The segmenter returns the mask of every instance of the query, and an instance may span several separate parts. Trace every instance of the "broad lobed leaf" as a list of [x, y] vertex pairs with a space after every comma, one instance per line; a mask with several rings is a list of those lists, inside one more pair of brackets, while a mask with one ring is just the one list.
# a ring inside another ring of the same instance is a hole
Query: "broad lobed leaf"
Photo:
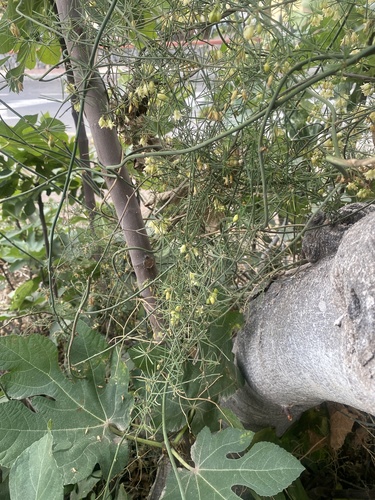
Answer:
[[[299, 476], [304, 469], [300, 462], [290, 454], [275, 444], [266, 442], [257, 443], [239, 459], [230, 458], [231, 454], [243, 452], [250, 444], [254, 435], [252, 432], [229, 428], [212, 435], [206, 427], [199, 434], [195, 443], [192, 447], [191, 455], [196, 467], [191, 471], [179, 471], [181, 481], [187, 500], [205, 499], [216, 500], [220, 499], [235, 500], [239, 498], [232, 490], [233, 486], [242, 485], [252, 489], [258, 494], [264, 496], [274, 495], [286, 488]], [[179, 491], [176, 479], [172, 471], [168, 478], [163, 500], [173, 500], [179, 497]]]
[[[112, 349], [111, 372], [110, 379], [106, 379], [105, 367], [109, 357], [108, 346], [103, 337], [80, 321], [77, 327], [77, 335], [73, 343], [73, 371], [76, 375], [70, 379], [61, 370], [58, 363], [57, 348], [50, 340], [39, 335], [32, 335], [28, 337], [10, 336], [0, 338], [0, 369], [8, 371], [1, 377], [0, 382], [10, 401], [0, 405], [0, 464], [10, 468], [15, 460], [31, 445], [45, 436], [50, 427], [53, 439], [53, 456], [64, 477], [64, 484], [74, 483], [88, 476], [98, 462], [105, 476], [113, 475], [123, 468], [127, 454], [127, 449], [110, 430], [110, 424], [122, 431], [126, 430], [129, 424], [133, 401], [128, 392], [128, 371], [117, 350]], [[18, 399], [29, 399], [34, 412]], [[116, 461], [111, 469], [115, 455]]]
[[27, 498], [29, 500], [49, 500], [52, 498], [55, 500], [63, 500], [63, 478], [54, 458], [52, 450], [53, 438], [50, 432], [38, 441], [35, 442], [18, 457], [10, 472], [9, 487], [12, 500], [13, 499]]

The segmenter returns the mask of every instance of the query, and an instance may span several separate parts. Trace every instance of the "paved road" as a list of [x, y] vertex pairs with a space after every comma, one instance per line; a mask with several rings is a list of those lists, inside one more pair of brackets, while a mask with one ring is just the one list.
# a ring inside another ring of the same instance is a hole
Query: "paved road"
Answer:
[[[29, 76], [26, 76], [24, 80], [24, 90], [18, 94], [9, 91], [4, 80], [0, 77], [0, 116], [8, 125], [13, 125], [17, 122], [19, 118], [16, 113], [22, 115], [39, 114], [49, 112], [50, 116], [56, 117], [65, 123], [68, 134], [75, 134], [74, 122], [71, 115], [69, 102], [65, 102], [66, 96], [63, 91], [63, 81], [59, 78], [46, 82], [40, 82], [34, 78], [41, 75], [33, 73]], [[7, 106], [10, 106], [14, 111], [13, 113]]]

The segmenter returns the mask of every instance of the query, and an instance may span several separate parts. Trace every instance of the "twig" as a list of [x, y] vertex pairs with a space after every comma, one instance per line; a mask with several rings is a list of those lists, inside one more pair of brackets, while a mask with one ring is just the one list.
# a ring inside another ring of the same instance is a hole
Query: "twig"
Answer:
[[362, 159], [345, 159], [333, 156], [327, 156], [325, 160], [340, 169], [353, 167], [355, 168], [367, 166], [371, 166], [375, 165], [375, 157], [373, 157]]
[[[41, 224], [44, 242], [46, 253], [46, 258], [49, 259], [50, 253], [50, 247], [48, 235], [48, 231], [44, 213], [44, 205], [41, 193], [39, 193], [37, 199], [38, 206], [39, 212], [39, 216]], [[58, 292], [56, 280], [53, 271], [50, 274], [52, 282], [52, 288], [56, 298], [58, 297]]]
[[5, 269], [4, 265], [0, 262], [0, 268], [8, 284], [12, 291], [16, 290], [15, 289], [15, 288], [10, 280], [10, 279]]

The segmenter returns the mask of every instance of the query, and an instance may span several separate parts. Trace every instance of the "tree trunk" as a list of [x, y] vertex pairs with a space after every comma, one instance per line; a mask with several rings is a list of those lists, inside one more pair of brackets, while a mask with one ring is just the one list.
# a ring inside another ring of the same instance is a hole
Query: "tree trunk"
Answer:
[[[352, 226], [345, 223], [316, 230], [315, 237], [323, 257], [315, 263], [303, 266], [291, 276], [286, 276], [276, 281], [262, 294], [250, 302], [247, 320], [244, 329], [239, 333], [235, 342], [235, 352], [238, 365], [245, 378], [245, 386], [225, 403], [239, 416], [246, 426], [254, 430], [270, 425], [275, 426], [279, 433], [283, 432], [294, 419], [307, 409], [326, 401], [333, 401], [349, 405], [366, 412], [375, 414], [375, 213], [373, 205], [358, 222], [358, 210]], [[326, 246], [329, 230], [338, 244], [336, 253], [330, 255], [332, 248], [325, 253]]]
[[160, 334], [160, 325], [155, 310], [155, 300], [149, 283], [156, 278], [157, 271], [149, 239], [147, 235], [133, 184], [125, 167], [115, 168], [109, 170], [105, 167], [114, 167], [120, 164], [122, 159], [122, 149], [115, 129], [100, 127], [99, 122], [100, 118], [110, 118], [106, 89], [103, 81], [98, 71], [92, 65], [92, 47], [85, 35], [85, 23], [78, 0], [56, 0], [56, 4], [63, 34], [72, 66], [75, 84], [78, 93], [84, 93], [84, 113], [90, 128], [99, 161], [103, 168], [106, 183], [116, 211], [117, 216], [127, 244], [130, 257], [136, 276], [145, 308], [149, 314], [155, 337]]
[[[90, 218], [92, 221], [95, 211], [95, 195], [92, 182], [92, 176], [90, 170], [89, 143], [86, 132], [86, 128], [83, 119], [79, 124], [79, 115], [74, 106], [79, 103], [78, 95], [74, 93], [71, 96], [71, 112], [75, 125], [81, 166], [85, 168], [82, 175], [82, 181], [84, 202], [87, 209], [89, 210]], [[68, 83], [75, 89], [75, 81], [71, 62], [68, 57], [64, 58], [65, 73]], [[59, 40], [62, 53], [67, 53], [67, 48], [64, 37], [60, 36]], [[57, 6], [54, 0], [51, 0], [51, 4], [55, 15], [58, 16]]]

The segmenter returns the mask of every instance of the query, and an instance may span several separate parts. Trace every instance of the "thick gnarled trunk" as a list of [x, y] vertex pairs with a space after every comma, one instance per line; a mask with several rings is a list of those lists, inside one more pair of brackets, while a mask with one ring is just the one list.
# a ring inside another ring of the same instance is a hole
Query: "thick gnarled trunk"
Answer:
[[245, 386], [226, 402], [249, 428], [256, 429], [271, 425], [281, 432], [305, 410], [326, 401], [333, 401], [349, 405], [375, 415], [375, 211], [370, 213], [344, 231], [335, 254], [326, 256], [312, 265], [308, 263], [290, 276], [277, 280], [268, 290], [250, 303], [246, 324], [234, 343], [237, 361], [246, 381]]

